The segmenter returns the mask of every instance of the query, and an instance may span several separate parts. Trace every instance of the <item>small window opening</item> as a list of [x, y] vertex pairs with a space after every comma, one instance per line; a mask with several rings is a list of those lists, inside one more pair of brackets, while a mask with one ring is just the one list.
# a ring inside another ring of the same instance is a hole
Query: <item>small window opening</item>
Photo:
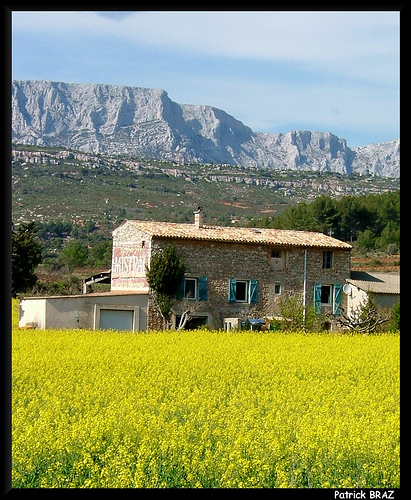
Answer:
[[322, 264], [323, 269], [331, 269], [333, 266], [333, 252], [329, 251], [324, 251], [323, 254], [323, 266]]

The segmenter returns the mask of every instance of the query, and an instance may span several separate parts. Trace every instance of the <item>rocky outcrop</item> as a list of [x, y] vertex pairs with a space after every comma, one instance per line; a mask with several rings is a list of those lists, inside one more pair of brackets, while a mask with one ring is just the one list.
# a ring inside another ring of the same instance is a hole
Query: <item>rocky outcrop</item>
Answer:
[[266, 134], [255, 132], [222, 110], [209, 106], [200, 106], [174, 103], [164, 90], [101, 84], [75, 84], [59, 82], [33, 81], [12, 81], [12, 141], [18, 143], [45, 146], [62, 146], [87, 152], [110, 153], [140, 157], [198, 163], [221, 163], [270, 168], [337, 172], [348, 175], [352, 172], [394, 177], [399, 177], [399, 141], [395, 141], [358, 148], [349, 148], [345, 140], [327, 132], [293, 131], [288, 133]]

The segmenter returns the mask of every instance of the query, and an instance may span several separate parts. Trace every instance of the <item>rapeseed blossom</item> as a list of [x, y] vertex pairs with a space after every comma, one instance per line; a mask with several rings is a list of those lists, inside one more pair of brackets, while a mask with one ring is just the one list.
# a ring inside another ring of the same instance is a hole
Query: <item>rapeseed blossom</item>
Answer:
[[306, 487], [355, 488], [399, 488], [399, 333], [370, 336], [331, 334], [194, 331], [136, 333], [76, 330], [14, 330], [12, 342], [12, 478], [13, 488], [215, 488]]

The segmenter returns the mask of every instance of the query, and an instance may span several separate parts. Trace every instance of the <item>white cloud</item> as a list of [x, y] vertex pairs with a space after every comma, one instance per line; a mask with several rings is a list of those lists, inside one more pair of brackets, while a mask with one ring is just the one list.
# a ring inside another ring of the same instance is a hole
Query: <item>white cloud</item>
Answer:
[[331, 60], [337, 56], [349, 58], [365, 54], [383, 54], [393, 49], [393, 39], [387, 39], [387, 32], [393, 29], [397, 30], [399, 16], [398, 12], [297, 12], [269, 11], [265, 12], [201, 11], [188, 12], [174, 11], [165, 12], [155, 11], [135, 12], [131, 11], [99, 12], [77, 11], [35, 12], [14, 12], [13, 16], [18, 22], [16, 29], [56, 32], [62, 29], [80, 31], [125, 37], [139, 42], [183, 48], [187, 50], [214, 55], [224, 55], [243, 58], [277, 58], [288, 59]]
[[261, 11], [237, 12], [230, 11], [212, 12], [149, 11], [139, 12], [127, 11], [75, 12], [13, 12], [15, 29], [54, 34], [58, 36], [98, 36], [122, 38], [146, 46], [163, 47], [167, 50], [176, 49], [192, 54], [260, 60], [281, 60], [294, 61], [330, 69], [338, 73], [385, 82], [396, 81], [398, 73], [399, 12], [356, 12], [305, 12]]
[[[375, 128], [393, 130], [398, 124], [399, 52], [399, 12], [358, 12], [292, 12], [274, 11], [220, 12], [140, 11], [28, 12], [14, 11], [13, 16], [13, 37], [32, 37], [33, 43], [44, 40], [35, 56], [17, 54], [15, 68], [29, 68], [30, 58], [36, 61], [32, 74], [43, 64], [45, 79], [59, 80], [61, 74], [68, 74], [78, 82], [114, 83], [167, 89], [171, 98], [179, 103], [210, 104], [225, 110], [255, 130], [284, 131], [284, 123], [318, 124], [337, 134], [336, 127], [371, 130]], [[153, 51], [163, 55], [152, 62]], [[59, 46], [60, 53], [54, 51], [54, 44]], [[26, 69], [26, 78], [34, 78]], [[76, 41], [76, 54], [71, 46]], [[230, 69], [220, 70], [227, 63]]]

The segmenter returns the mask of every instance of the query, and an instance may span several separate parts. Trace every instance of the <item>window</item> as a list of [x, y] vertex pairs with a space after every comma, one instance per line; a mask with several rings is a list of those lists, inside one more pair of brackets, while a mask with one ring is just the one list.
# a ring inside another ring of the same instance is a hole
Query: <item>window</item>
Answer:
[[237, 281], [236, 285], [235, 300], [238, 302], [246, 302], [248, 297], [248, 282], [246, 281]]
[[179, 286], [177, 295], [178, 301], [186, 298], [190, 300], [207, 300], [207, 277], [185, 277]]
[[196, 299], [197, 297], [197, 288], [198, 280], [195, 278], [186, 278], [184, 281], [184, 297], [191, 299]]
[[269, 261], [271, 269], [275, 271], [283, 271], [286, 263], [286, 258], [287, 252], [283, 250], [279, 249], [272, 248], [269, 253], [270, 259]]
[[[209, 323], [209, 317], [207, 316], [194, 316], [185, 324], [184, 329], [187, 330], [199, 328]], [[181, 320], [181, 316], [177, 315], [176, 318], [176, 325], [178, 326]]]
[[274, 289], [274, 293], [277, 294], [281, 294], [281, 283], [279, 282], [275, 282]]
[[324, 251], [323, 254], [323, 261], [322, 268], [325, 269], [331, 269], [333, 266], [333, 252], [331, 251]]
[[256, 303], [258, 300], [258, 280], [244, 280], [230, 279], [229, 282], [228, 298], [230, 302]]
[[337, 316], [341, 315], [342, 291], [342, 283], [337, 283], [333, 285], [316, 283], [314, 285], [314, 306], [316, 314], [321, 314], [321, 308], [324, 306], [332, 306], [332, 310], [333, 314]]
[[332, 298], [331, 289], [331, 285], [322, 285], [321, 288], [321, 305], [331, 305], [331, 296]]

